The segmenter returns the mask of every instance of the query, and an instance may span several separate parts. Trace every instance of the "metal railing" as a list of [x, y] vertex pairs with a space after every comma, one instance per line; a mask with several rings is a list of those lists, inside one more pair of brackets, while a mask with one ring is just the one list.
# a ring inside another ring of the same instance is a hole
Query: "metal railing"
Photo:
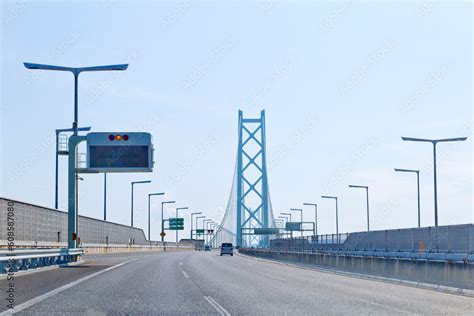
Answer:
[[0, 274], [14, 272], [48, 266], [66, 264], [72, 262], [76, 262], [79, 256], [85, 253], [83, 249], [69, 249], [63, 248], [59, 249], [55, 248], [48, 248], [46, 249], [25, 249], [3, 250], [0, 251]]
[[312, 249], [325, 248], [340, 248], [351, 234], [347, 233], [342, 233], [340, 234], [329, 234], [314, 236], [299, 237], [287, 238], [282, 238], [270, 240], [270, 248], [275, 250], [290, 251], [311, 251]]
[[270, 240], [270, 247], [271, 251], [290, 252], [306, 252], [336, 255], [363, 256], [408, 259], [468, 262], [474, 262], [474, 224], [469, 224], [443, 226], [387, 230], [341, 234], [333, 234], [314, 236], [309, 236], [301, 238], [282, 238]]

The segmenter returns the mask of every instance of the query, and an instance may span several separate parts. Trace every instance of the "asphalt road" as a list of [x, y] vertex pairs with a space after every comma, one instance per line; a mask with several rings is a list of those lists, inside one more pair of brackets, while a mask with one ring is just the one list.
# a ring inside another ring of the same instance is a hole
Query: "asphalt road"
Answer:
[[[60, 314], [95, 315], [145, 314], [184, 315], [276, 315], [367, 314], [381, 315], [390, 314], [428, 314], [471, 315], [474, 308], [474, 298], [467, 297], [393, 284], [366, 280], [282, 265], [239, 255], [220, 257], [217, 252], [171, 252], [167, 253], [132, 255], [98, 256], [86, 258], [88, 262], [81, 266], [45, 271], [17, 277], [15, 298], [18, 314], [23, 315], [37, 314], [42, 315]], [[5, 287], [6, 280], [0, 280], [0, 287]]]

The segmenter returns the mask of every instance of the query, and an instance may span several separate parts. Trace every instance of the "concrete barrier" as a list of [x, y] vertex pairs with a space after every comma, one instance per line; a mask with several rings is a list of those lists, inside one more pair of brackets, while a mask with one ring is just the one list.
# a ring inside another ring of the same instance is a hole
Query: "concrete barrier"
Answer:
[[125, 246], [92, 246], [84, 247], [85, 254], [95, 254], [118, 253], [127, 253], [150, 252], [159, 252], [168, 251], [172, 252], [181, 251], [189, 251], [194, 250], [190, 247], [170, 247], [168, 246], [164, 248], [160, 246], [129, 246], [123, 245]]
[[465, 289], [474, 290], [474, 263], [453, 262], [430, 260], [417, 260], [393, 258], [366, 257], [339, 255], [320, 253], [287, 252], [255, 249], [239, 249], [240, 253], [257, 257], [274, 260], [306, 264], [343, 271], [377, 276], [410, 281], [421, 283], [426, 283]]

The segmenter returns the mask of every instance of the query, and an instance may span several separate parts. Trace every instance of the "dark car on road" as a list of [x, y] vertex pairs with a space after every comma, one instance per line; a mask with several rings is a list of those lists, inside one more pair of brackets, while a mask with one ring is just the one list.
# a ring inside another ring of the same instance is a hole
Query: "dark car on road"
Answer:
[[229, 254], [229, 255], [233, 256], [233, 247], [232, 243], [222, 243], [220, 253], [221, 256], [225, 254]]

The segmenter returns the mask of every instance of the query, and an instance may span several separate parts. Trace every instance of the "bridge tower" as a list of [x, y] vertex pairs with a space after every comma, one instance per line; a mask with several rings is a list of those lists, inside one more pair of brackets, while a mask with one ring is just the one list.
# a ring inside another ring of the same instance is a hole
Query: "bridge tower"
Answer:
[[268, 246], [268, 236], [253, 235], [253, 228], [264, 228], [273, 227], [273, 219], [270, 218], [270, 203], [268, 189], [268, 183], [266, 163], [265, 111], [262, 110], [259, 118], [243, 118], [243, 111], [239, 111], [238, 146], [236, 178], [237, 201], [236, 216], [236, 242], [238, 246]]

